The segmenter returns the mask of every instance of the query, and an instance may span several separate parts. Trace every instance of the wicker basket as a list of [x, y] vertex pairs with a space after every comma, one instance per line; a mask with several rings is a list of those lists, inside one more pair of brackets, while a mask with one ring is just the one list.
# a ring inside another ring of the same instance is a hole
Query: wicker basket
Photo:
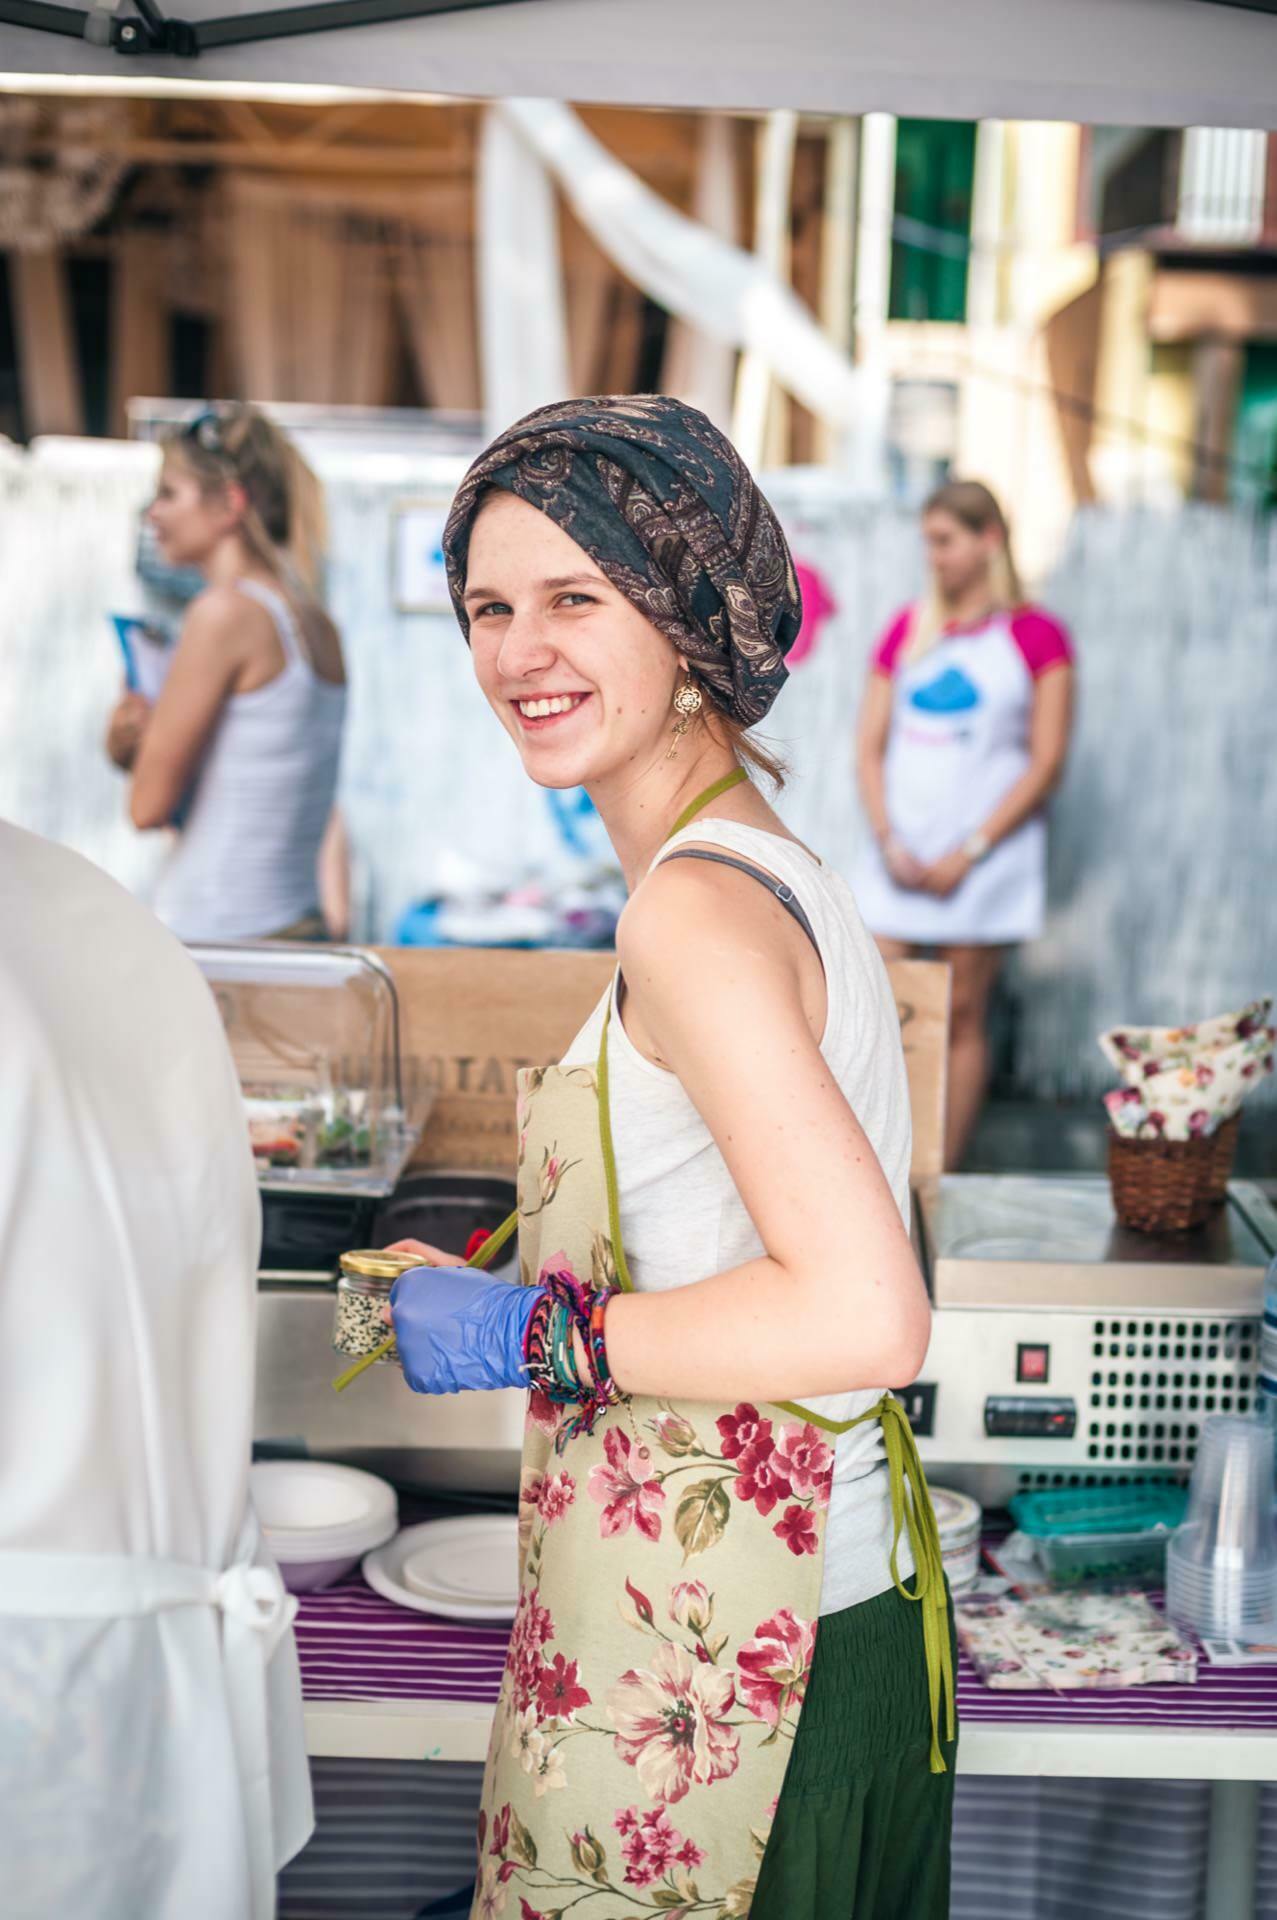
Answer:
[[1180, 1141], [1125, 1139], [1112, 1132], [1109, 1137], [1109, 1175], [1115, 1213], [1123, 1225], [1148, 1233], [1179, 1234], [1200, 1226], [1223, 1197], [1236, 1137], [1236, 1124], [1230, 1121], [1231, 1141], [1222, 1142], [1223, 1128], [1216, 1135]]
[[1239, 1112], [1220, 1126], [1209, 1142], [1213, 1148], [1209, 1190], [1209, 1200], [1212, 1207], [1222, 1206], [1226, 1199], [1228, 1182], [1232, 1173], [1241, 1118]]

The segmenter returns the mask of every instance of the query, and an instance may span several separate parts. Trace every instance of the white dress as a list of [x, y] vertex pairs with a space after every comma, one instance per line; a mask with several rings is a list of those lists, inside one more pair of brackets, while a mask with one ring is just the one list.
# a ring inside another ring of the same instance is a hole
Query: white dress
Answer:
[[275, 1870], [303, 1845], [313, 1827], [291, 1602], [257, 1540], [248, 1500], [260, 1211], [237, 1079], [210, 991], [179, 944], [142, 905], [81, 857], [0, 822], [0, 1260], [0, 1908], [5, 1920], [268, 1920], [275, 1907]]
[[[926, 865], [957, 848], [986, 822], [997, 804], [1027, 771], [1035, 680], [1073, 657], [1068, 637], [1058, 623], [1035, 609], [996, 613], [972, 627], [949, 631], [915, 663], [903, 659], [910, 615], [900, 615], [876, 648], [874, 667], [892, 681], [893, 704], [884, 771], [884, 795], [888, 820], [903, 845]], [[948, 898], [899, 887], [891, 878], [876, 842], [867, 839], [853, 872], [853, 887], [863, 919], [875, 934], [921, 945], [1005, 945], [1035, 939], [1043, 931], [1046, 893], [1046, 825], [1039, 812], [997, 844]]]

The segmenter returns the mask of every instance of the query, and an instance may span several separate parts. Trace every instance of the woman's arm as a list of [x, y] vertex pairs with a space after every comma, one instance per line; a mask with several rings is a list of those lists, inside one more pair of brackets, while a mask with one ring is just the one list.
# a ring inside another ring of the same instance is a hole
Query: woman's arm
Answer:
[[168, 825], [187, 790], [223, 708], [232, 691], [245, 660], [242, 626], [234, 595], [209, 592], [194, 603], [187, 615], [171, 668], [137, 748], [130, 793], [130, 814], [134, 825], [144, 830]]
[[926, 869], [893, 835], [885, 801], [884, 766], [893, 706], [893, 682], [874, 665], [868, 675], [860, 711], [857, 734], [856, 763], [859, 787], [867, 818], [892, 879], [904, 889], [918, 888]]
[[886, 810], [883, 773], [893, 702], [893, 688], [890, 679], [873, 667], [867, 676], [859, 714], [856, 745], [856, 770], [860, 792], [866, 815], [875, 838], [882, 844], [890, 834], [890, 822]]
[[618, 1295], [607, 1308], [608, 1353], [617, 1384], [629, 1392], [687, 1398], [781, 1400], [852, 1389], [907, 1384], [923, 1361], [929, 1336], [929, 1304], [905, 1227], [874, 1152], [821, 1054], [803, 1007], [795, 948], [802, 936], [777, 928], [772, 902], [729, 877], [680, 863], [656, 874], [627, 910], [617, 941], [632, 1015], [678, 1078], [707, 1124], [766, 1249], [766, 1255], [670, 1292]]
[[139, 693], [126, 690], [120, 697], [110, 715], [104, 744], [107, 755], [120, 770], [129, 772], [133, 767], [151, 711], [150, 703]]
[[[1059, 781], [1066, 761], [1072, 727], [1075, 675], [1072, 665], [1060, 664], [1043, 673], [1034, 683], [1029, 740], [1029, 765], [996, 806], [978, 831], [992, 846], [1008, 836], [1039, 810]], [[957, 848], [930, 867], [922, 884], [924, 890], [943, 895], [952, 892], [970, 870], [972, 862]]]
[[329, 937], [338, 942], [349, 939], [351, 923], [351, 863], [349, 839], [344, 817], [339, 807], [334, 804], [321, 843], [317, 863], [317, 883], [322, 914]]

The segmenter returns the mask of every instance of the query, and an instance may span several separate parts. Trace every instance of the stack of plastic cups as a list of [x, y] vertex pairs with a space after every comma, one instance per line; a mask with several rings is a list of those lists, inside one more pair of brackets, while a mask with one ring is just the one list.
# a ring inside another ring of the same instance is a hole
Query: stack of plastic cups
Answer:
[[1170, 1539], [1167, 1552], [1167, 1613], [1202, 1637], [1268, 1642], [1277, 1637], [1277, 1528], [1274, 1523], [1274, 1458], [1271, 1432], [1258, 1420], [1229, 1416], [1211, 1416], [1204, 1424], [1196, 1455], [1186, 1520]]

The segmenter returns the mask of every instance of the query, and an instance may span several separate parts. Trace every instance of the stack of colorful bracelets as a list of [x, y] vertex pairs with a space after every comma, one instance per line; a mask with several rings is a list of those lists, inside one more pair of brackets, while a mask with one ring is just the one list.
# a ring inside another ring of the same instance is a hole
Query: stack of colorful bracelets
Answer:
[[[551, 1273], [543, 1276], [543, 1292], [528, 1322], [523, 1351], [530, 1384], [556, 1403], [578, 1409], [558, 1429], [555, 1442], [558, 1452], [579, 1433], [591, 1433], [603, 1411], [620, 1403], [623, 1397], [613, 1378], [606, 1358], [605, 1311], [616, 1288], [603, 1288], [589, 1294], [571, 1276]], [[574, 1336], [579, 1332], [585, 1361], [584, 1379]]]

